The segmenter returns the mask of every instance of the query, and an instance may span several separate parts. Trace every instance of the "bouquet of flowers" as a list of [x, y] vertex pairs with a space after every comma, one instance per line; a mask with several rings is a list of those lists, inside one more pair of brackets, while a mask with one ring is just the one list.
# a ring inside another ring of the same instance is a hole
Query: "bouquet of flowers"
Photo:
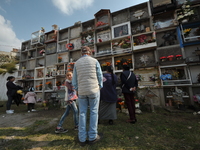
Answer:
[[57, 81], [56, 84], [56, 86], [61, 86], [61, 82], [59, 81]]
[[168, 58], [165, 56], [164, 56], [160, 57], [161, 62], [162, 61], [164, 61]]
[[143, 80], [142, 79], [141, 75], [136, 75], [136, 79], [139, 81]]
[[186, 37], [190, 34], [191, 28], [187, 28], [189, 29], [184, 29], [183, 31], [183, 35]]
[[189, 17], [193, 15], [194, 15], [194, 11], [190, 6], [188, 1], [187, 1], [181, 6], [181, 10], [177, 12], [177, 19], [180, 23], [181, 22], [185, 19], [191, 19]]
[[40, 50], [39, 54], [40, 53], [41, 54], [45, 53], [45, 50], [44, 49]]
[[158, 80], [158, 76], [155, 74], [149, 77], [150, 79], [150, 81], [154, 81]]
[[46, 83], [47, 87], [51, 89], [52, 89], [52, 83], [53, 82], [49, 81], [47, 82]]
[[59, 56], [58, 58], [58, 62], [61, 62], [62, 61], [62, 57]]

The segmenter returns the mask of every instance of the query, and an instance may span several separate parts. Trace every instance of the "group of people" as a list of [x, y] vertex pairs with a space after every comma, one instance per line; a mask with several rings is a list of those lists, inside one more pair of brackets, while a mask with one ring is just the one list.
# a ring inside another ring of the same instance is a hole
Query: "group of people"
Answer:
[[[62, 128], [64, 121], [68, 115], [70, 110], [74, 111], [73, 112], [74, 125], [75, 125], [74, 129], [78, 131], [78, 136], [79, 142], [81, 146], [85, 146], [87, 144], [93, 144], [99, 141], [104, 135], [98, 132], [98, 123], [100, 120], [107, 119], [112, 126], [113, 120], [117, 119], [116, 109], [117, 95], [116, 87], [117, 81], [117, 76], [113, 72], [112, 66], [107, 66], [107, 72], [103, 74], [98, 60], [90, 56], [92, 52], [90, 48], [86, 46], [81, 48], [81, 52], [82, 56], [75, 63], [73, 72], [70, 71], [66, 73], [65, 90], [65, 100], [67, 104], [66, 109], [59, 122], [56, 128], [55, 133], [65, 133], [69, 130]], [[125, 122], [132, 123], [136, 123], [137, 121], [135, 113], [135, 106], [134, 93], [138, 85], [137, 80], [134, 73], [129, 70], [129, 66], [123, 65], [123, 71], [120, 77], [122, 85], [121, 87], [129, 113], [129, 119]], [[11, 112], [10, 107], [13, 98], [10, 89], [10, 83], [13, 87], [15, 85], [9, 82], [14, 82], [10, 78], [7, 84], [8, 91], [7, 94], [8, 95], [7, 110]], [[89, 130], [86, 129], [87, 119], [87, 114], [88, 108], [90, 113], [89, 117]], [[77, 99], [79, 110], [76, 104]]]
[[[11, 109], [11, 106], [13, 99], [18, 106], [21, 101], [22, 95], [17, 92], [18, 91], [24, 88], [22, 88], [22, 87], [13, 83], [15, 81], [15, 77], [13, 76], [9, 76], [7, 79], [8, 82], [6, 84], [7, 90], [7, 94], [6, 92], [8, 99], [6, 105], [6, 113], [9, 114], [13, 114], [14, 112], [15, 111]], [[30, 89], [29, 87], [29, 92], [27, 92], [24, 98], [24, 102], [28, 104], [27, 105], [28, 112], [35, 111], [37, 111], [34, 108], [36, 101], [36, 92], [35, 94], [34, 89], [32, 86]]]
[[[68, 104], [65, 111], [60, 120], [56, 128], [55, 133], [64, 133], [68, 131], [68, 130], [62, 128], [63, 121], [69, 113], [69, 110], [72, 109], [74, 113], [73, 114], [75, 127], [78, 131], [78, 137], [80, 145], [84, 147], [87, 143], [89, 144], [93, 144], [99, 141], [103, 137], [103, 133], [98, 133], [98, 122], [101, 120], [107, 119], [110, 125], [113, 125], [113, 120], [117, 119], [116, 109], [117, 95], [116, 87], [117, 83], [117, 76], [113, 72], [112, 66], [107, 66], [107, 72], [103, 74], [101, 70], [101, 67], [97, 59], [90, 57], [91, 51], [89, 47], [85, 46], [81, 48], [82, 57], [77, 60], [75, 64], [73, 72], [67, 72], [66, 77], [66, 92], [69, 96], [65, 96]], [[123, 65], [123, 71], [120, 77], [122, 84], [122, 93], [124, 94], [125, 102], [128, 108], [130, 118], [125, 122], [132, 123], [136, 123], [137, 121], [135, 113], [135, 105], [134, 94], [138, 85], [138, 83], [135, 74], [129, 70], [129, 66]], [[70, 99], [69, 94], [73, 92], [78, 96], [78, 105], [79, 109], [77, 109], [75, 99]], [[89, 124], [89, 128], [87, 132], [86, 126], [87, 122], [87, 114], [88, 108], [90, 113]], [[77, 114], [79, 110], [79, 116]]]

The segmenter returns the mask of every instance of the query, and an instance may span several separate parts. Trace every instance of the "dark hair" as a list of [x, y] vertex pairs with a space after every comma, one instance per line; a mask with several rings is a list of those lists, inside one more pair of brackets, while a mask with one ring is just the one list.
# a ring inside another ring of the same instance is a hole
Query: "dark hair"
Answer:
[[107, 72], [111, 73], [112, 81], [113, 86], [115, 83], [113, 71], [113, 67], [111, 66], [107, 66], [106, 71], [107, 69]]
[[29, 87], [29, 91], [32, 91], [30, 92], [34, 91], [34, 89], [32, 86], [30, 89]]
[[127, 65], [124, 65], [122, 66], [124, 70], [129, 70], [131, 68]]
[[8, 76], [7, 79], [7, 81], [9, 81], [14, 78], [16, 77], [13, 76]]

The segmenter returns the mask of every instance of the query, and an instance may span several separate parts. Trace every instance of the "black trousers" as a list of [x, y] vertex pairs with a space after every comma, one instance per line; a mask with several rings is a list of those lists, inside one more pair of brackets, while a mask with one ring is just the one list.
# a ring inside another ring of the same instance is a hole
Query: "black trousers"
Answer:
[[125, 102], [127, 106], [129, 113], [130, 120], [136, 120], [135, 109], [135, 104], [134, 93], [124, 93]]
[[28, 103], [28, 110], [31, 111], [31, 109], [34, 109], [35, 104], [33, 103]]
[[15, 98], [13, 96], [9, 95], [7, 95], [8, 99], [6, 106], [6, 109], [9, 110], [10, 110], [12, 102], [12, 100]]

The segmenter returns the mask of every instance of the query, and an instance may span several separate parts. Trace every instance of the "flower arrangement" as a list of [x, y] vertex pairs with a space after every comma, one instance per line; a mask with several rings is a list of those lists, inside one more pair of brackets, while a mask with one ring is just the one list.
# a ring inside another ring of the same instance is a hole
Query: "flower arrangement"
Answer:
[[183, 22], [183, 20], [188, 19], [188, 21], [193, 14], [194, 16], [194, 11], [191, 7], [188, 1], [184, 1], [186, 2], [182, 4], [184, 5], [181, 6], [181, 10], [177, 12], [177, 19], [179, 22]]
[[140, 81], [142, 81], [142, 76], [140, 75], [135, 75], [137, 80]]
[[177, 60], [182, 59], [182, 55], [178, 54], [177, 53], [176, 58]]
[[38, 85], [39, 90], [42, 90], [43, 85], [42, 82]]
[[107, 24], [109, 23], [105, 23], [101, 21], [99, 21], [96, 23], [96, 27], [102, 26]]
[[178, 79], [179, 77], [179, 72], [178, 71], [174, 71], [172, 75]]
[[35, 91], [39, 90], [39, 85], [36, 85], [35, 89], [37, 90]]
[[45, 50], [44, 49], [40, 50], [39, 54], [40, 53], [41, 54], [45, 53]]
[[150, 78], [150, 81], [157, 81], [158, 80], [158, 76], [155, 74], [154, 74], [148, 78]]
[[58, 62], [61, 62], [62, 61], [62, 57], [59, 56], [58, 58]]
[[102, 71], [106, 71], [107, 67], [107, 66], [111, 66], [111, 62], [105, 62], [101, 64]]
[[135, 108], [139, 108], [140, 107], [139, 98], [138, 100], [135, 96]]
[[122, 40], [112, 42], [112, 45], [113, 49], [117, 48], [117, 47], [121, 48], [125, 48], [123, 49], [131, 47], [131, 43], [130, 36], [129, 36], [127, 37]]
[[140, 44], [143, 45], [141, 44], [146, 44], [147, 43], [146, 39], [147, 39], [146, 35], [140, 35], [138, 38]]
[[70, 63], [69, 63], [67, 67], [69, 68], [66, 70], [70, 71], [73, 71], [74, 65], [76, 63], [72, 62]]
[[175, 55], [170, 55], [166, 57], [171, 61], [173, 60], [174, 56]]
[[60, 81], [56, 81], [56, 86], [61, 86], [61, 82]]
[[122, 69], [123, 64], [124, 65], [128, 65], [131, 69], [132, 67], [132, 59], [126, 59], [122, 58], [120, 61], [119, 59], [115, 61], [115, 66], [117, 71], [118, 70]]
[[183, 35], [186, 37], [190, 34], [191, 28], [188, 28], [183, 30]]
[[165, 56], [164, 56], [160, 57], [161, 62], [162, 61], [164, 61], [168, 58]]
[[52, 87], [52, 83], [53, 82], [49, 81], [45, 83], [47, 84], [46, 85], [51, 89]]
[[147, 35], [149, 36], [143, 35], [142, 35], [138, 36], [138, 37], [134, 39], [134, 46], [146, 44], [151, 43], [156, 41], [154, 36], [152, 35], [153, 36]]

